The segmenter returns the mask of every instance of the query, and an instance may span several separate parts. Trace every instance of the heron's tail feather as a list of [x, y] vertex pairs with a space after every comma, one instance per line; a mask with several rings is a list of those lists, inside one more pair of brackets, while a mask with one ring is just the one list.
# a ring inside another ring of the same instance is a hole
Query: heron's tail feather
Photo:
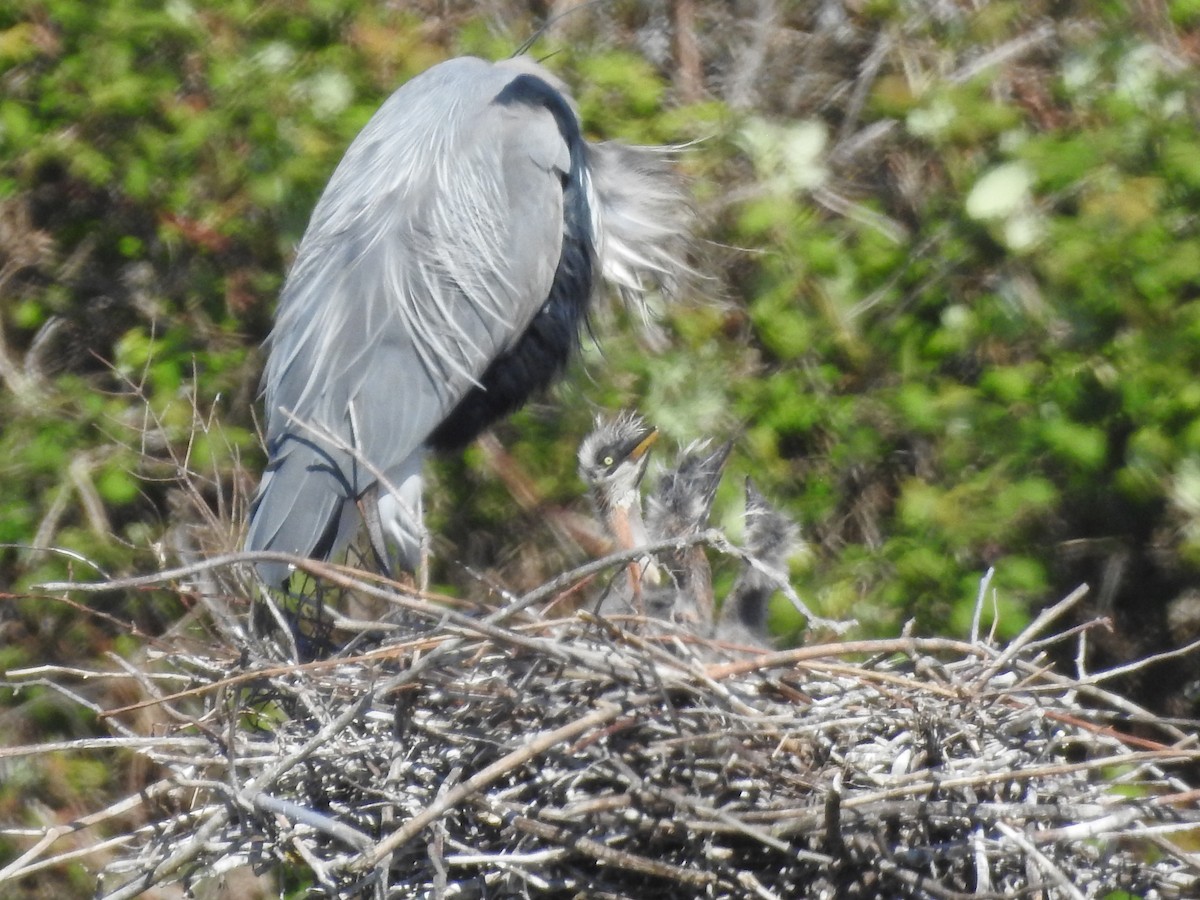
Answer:
[[[245, 545], [247, 551], [275, 551], [308, 558], [327, 559], [332, 555], [341, 539], [343, 512], [348, 508], [353, 513], [351, 494], [340, 468], [327, 452], [311, 441], [288, 434], [286, 440], [289, 445], [274, 454], [252, 505]], [[258, 562], [255, 567], [266, 585], [278, 588], [290, 575], [289, 564], [282, 562]]]

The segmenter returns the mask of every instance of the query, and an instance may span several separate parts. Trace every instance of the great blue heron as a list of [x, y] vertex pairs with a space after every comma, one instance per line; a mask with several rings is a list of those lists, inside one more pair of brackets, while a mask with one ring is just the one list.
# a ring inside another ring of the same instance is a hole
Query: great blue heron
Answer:
[[[643, 516], [640, 486], [649, 462], [649, 450], [658, 437], [658, 431], [636, 414], [627, 412], [612, 419], [597, 417], [593, 429], [581, 443], [578, 452], [578, 472], [587, 487], [596, 515], [607, 530], [616, 550], [630, 550], [643, 547], [649, 542]], [[642, 579], [648, 575], [652, 582], [658, 582], [657, 567], [647, 558], [631, 562], [628, 568], [630, 589], [629, 611], [642, 611]]]
[[745, 483], [745, 549], [753, 560], [745, 563], [724, 601], [715, 629], [715, 636], [719, 639], [740, 644], [759, 647], [769, 646], [769, 633], [767, 627], [767, 609], [770, 598], [778, 590], [780, 582], [786, 579], [788, 558], [796, 549], [799, 529], [793, 520], [770, 504], [748, 477]]
[[[525, 57], [495, 63], [462, 57], [437, 65], [403, 85], [386, 101], [349, 147], [313, 213], [281, 295], [264, 378], [268, 464], [251, 510], [246, 547], [327, 560], [365, 523], [372, 547], [384, 563], [415, 569], [423, 554], [422, 463], [429, 451], [456, 450], [559, 376], [579, 338], [598, 273], [629, 300], [640, 300], [654, 284], [670, 288], [687, 269], [682, 250], [687, 206], [663, 150], [584, 141], [573, 104], [560, 80]], [[289, 566], [271, 561], [257, 568], [272, 587], [287, 582]]]
[[[704, 443], [694, 444], [684, 450], [675, 468], [664, 472], [646, 500], [646, 529], [652, 541], [697, 537], [707, 528], [712, 507], [732, 445], [728, 442], [711, 452], [706, 452]], [[697, 542], [661, 553], [658, 557], [670, 580], [673, 597], [670, 617], [690, 627], [695, 633], [708, 636], [713, 622], [713, 595], [711, 569], [704, 547]]]

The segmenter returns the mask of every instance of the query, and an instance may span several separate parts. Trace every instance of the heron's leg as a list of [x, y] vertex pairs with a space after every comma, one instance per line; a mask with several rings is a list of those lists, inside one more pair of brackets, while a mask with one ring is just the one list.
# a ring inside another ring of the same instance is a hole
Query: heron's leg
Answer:
[[385, 543], [377, 493], [374, 489], [369, 489], [356, 499], [356, 504], [366, 528], [371, 549], [377, 564], [385, 575], [392, 577], [393, 573]]
[[375, 488], [381, 525], [388, 542], [389, 559], [393, 559], [393, 568], [400, 568], [417, 575], [426, 556], [427, 537], [423, 522], [423, 481], [420, 475], [424, 452], [414, 452], [405, 462], [387, 471], [383, 480]]
[[632, 598], [632, 604], [637, 615], [644, 618], [647, 612], [642, 585], [642, 579], [643, 570], [640, 561], [635, 560], [627, 564], [627, 569]]
[[418, 564], [416, 575], [417, 587], [423, 593], [427, 592], [429, 579], [429, 556], [430, 558], [429, 536], [428, 531], [423, 530], [420, 546], [420, 558]]
[[678, 590], [672, 618], [698, 636], [707, 637], [712, 635], [714, 602], [711, 571], [707, 556], [701, 547], [693, 546], [680, 555], [674, 555], [673, 560]]

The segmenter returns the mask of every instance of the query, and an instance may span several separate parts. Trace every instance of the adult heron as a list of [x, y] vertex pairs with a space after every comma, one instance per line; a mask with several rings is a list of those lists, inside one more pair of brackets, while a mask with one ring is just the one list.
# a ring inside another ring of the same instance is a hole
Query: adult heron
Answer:
[[[470, 57], [443, 62], [404, 84], [388, 99], [353, 141], [316, 206], [281, 294], [264, 377], [268, 464], [252, 506], [245, 548], [326, 560], [346, 544], [365, 521], [373, 550], [386, 566], [415, 570], [423, 555], [422, 464], [429, 452], [459, 449], [559, 376], [578, 341], [599, 275], [636, 303], [655, 285], [670, 288], [687, 269], [681, 240], [688, 208], [663, 150], [586, 141], [564, 84], [538, 64], [521, 57], [494, 63]], [[287, 584], [288, 564], [264, 562], [257, 569], [268, 585]]]

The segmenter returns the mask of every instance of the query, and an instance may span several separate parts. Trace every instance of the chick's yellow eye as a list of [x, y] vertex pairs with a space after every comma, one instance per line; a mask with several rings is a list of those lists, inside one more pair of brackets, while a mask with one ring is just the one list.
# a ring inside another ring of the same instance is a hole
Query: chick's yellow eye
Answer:
[[610, 454], [604, 457], [602, 462], [605, 467], [611, 467], [615, 463], [615, 459]]

